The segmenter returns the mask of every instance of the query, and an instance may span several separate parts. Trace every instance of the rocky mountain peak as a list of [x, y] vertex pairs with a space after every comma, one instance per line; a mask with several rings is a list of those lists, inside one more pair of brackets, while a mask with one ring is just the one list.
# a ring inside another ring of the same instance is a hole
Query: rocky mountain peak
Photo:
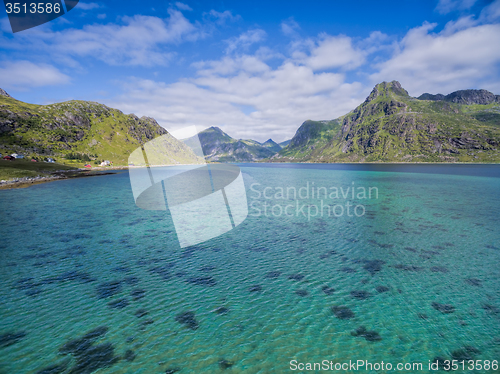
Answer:
[[486, 90], [482, 89], [468, 89], [466, 90], [461, 90], [453, 92], [447, 95], [438, 94], [434, 95], [433, 94], [425, 93], [418, 97], [419, 100], [446, 101], [455, 103], [460, 104], [470, 105], [475, 104], [482, 105], [486, 105], [494, 103], [500, 103], [500, 95], [496, 95]]
[[428, 100], [435, 101], [444, 100], [445, 96], [446, 95], [440, 94], [435, 94], [425, 93], [421, 95], [416, 99], [423, 100]]
[[500, 102], [500, 96], [497, 96], [490, 92], [486, 90], [482, 89], [470, 89], [466, 90], [462, 90], [456, 91], [444, 97], [446, 101], [450, 101], [456, 103], [469, 105], [474, 104], [487, 105], [495, 102]]
[[390, 97], [394, 95], [406, 97], [409, 96], [408, 92], [404, 89], [398, 81], [387, 82], [383, 81], [385, 82], [380, 83], [375, 86], [370, 94], [364, 102], [368, 102], [372, 101], [381, 96], [384, 97]]
[[219, 127], [213, 126], [209, 128], [204, 131], [209, 131], [216, 132], [220, 134], [225, 134]]
[[11, 98], [13, 97], [11, 96], [4, 90], [0, 88], [0, 96], [3, 96]]
[[271, 139], [269, 139], [263, 143], [262, 142], [262, 146], [267, 148], [275, 152], [279, 152], [281, 149], [283, 147], [275, 142], [270, 138]]
[[269, 139], [263, 143], [261, 144], [266, 144], [275, 145], [278, 143], [274, 142], [271, 138]]

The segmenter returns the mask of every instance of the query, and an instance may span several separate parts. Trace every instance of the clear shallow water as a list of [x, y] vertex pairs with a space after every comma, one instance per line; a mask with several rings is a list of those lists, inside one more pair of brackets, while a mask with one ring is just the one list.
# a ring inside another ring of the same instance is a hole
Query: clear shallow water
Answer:
[[[304, 187], [308, 183], [326, 187], [378, 187], [378, 198], [325, 200], [328, 204], [363, 204], [367, 212], [362, 217], [281, 216], [255, 217], [256, 210], [236, 229], [195, 247], [180, 249], [169, 213], [139, 210], [134, 203], [127, 173], [43, 184], [20, 190], [0, 191], [1, 216], [0, 305], [0, 373], [36, 373], [54, 364], [66, 364], [66, 373], [89, 373], [107, 361], [113, 365], [98, 369], [98, 373], [164, 373], [169, 369], [180, 369], [179, 373], [290, 373], [290, 360], [305, 362], [364, 360], [395, 363], [422, 362], [425, 368], [434, 357], [450, 358], [465, 346], [477, 360], [500, 360], [500, 188], [499, 167], [433, 166], [379, 165], [375, 167], [350, 165], [245, 165], [241, 166], [248, 192], [248, 203], [260, 208], [265, 201], [272, 206], [298, 203], [278, 198], [266, 199], [250, 189], [262, 191], [266, 187]], [[90, 342], [93, 348], [80, 347], [80, 354], [61, 354], [60, 349], [68, 342], [104, 325], [107, 330]], [[378, 333], [381, 340], [373, 341], [350, 334], [361, 326]], [[349, 319], [337, 318], [330, 307], [347, 306], [355, 316]], [[319, 205], [321, 200], [310, 197], [297, 201], [308, 206]], [[185, 316], [182, 324], [178, 315], [188, 311], [193, 312], [196, 323]], [[443, 313], [435, 303], [454, 307], [453, 313]], [[221, 359], [233, 363], [232, 368], [222, 369]]]

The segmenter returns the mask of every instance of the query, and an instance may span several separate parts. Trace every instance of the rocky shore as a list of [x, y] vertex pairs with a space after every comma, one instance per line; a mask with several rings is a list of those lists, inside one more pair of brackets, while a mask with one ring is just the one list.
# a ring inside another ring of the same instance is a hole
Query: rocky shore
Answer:
[[[0, 180], [0, 190], [4, 189], [25, 188], [33, 185], [59, 180], [74, 178], [90, 177], [95, 176], [100, 176], [105, 175], [114, 174], [114, 172], [100, 172], [104, 168], [99, 168], [97, 173], [96, 170], [86, 170], [82, 169], [69, 171], [65, 170], [57, 171], [45, 176], [25, 177], [18, 178], [14, 178], [10, 180]], [[110, 169], [115, 170], [125, 169], [126, 167], [122, 168]], [[109, 168], [105, 170], [110, 170]]]

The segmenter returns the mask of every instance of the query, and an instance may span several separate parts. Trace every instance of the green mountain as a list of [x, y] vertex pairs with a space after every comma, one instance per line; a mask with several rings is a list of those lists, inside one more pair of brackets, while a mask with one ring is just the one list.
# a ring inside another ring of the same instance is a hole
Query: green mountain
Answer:
[[500, 97], [484, 90], [462, 90], [445, 96], [425, 94], [418, 98], [410, 97], [397, 81], [378, 83], [365, 101], [348, 114], [331, 121], [307, 121], [302, 124], [289, 144], [273, 157], [271, 161], [292, 162], [481, 162], [500, 162]]
[[283, 148], [285, 147], [290, 143], [291, 139], [284, 141], [279, 143], [279, 145]]
[[267, 148], [273, 152], [275, 153], [279, 152], [282, 148], [282, 146], [271, 139], [268, 139], [266, 142], [262, 143], [262, 146]]
[[448, 95], [436, 94], [436, 95], [425, 93], [417, 98], [421, 100], [445, 101], [462, 104], [470, 105], [477, 104], [482, 105], [486, 105], [496, 103], [500, 103], [500, 95], [495, 95], [488, 91], [483, 89], [475, 90], [470, 89], [468, 90], [462, 90], [456, 91]]
[[204, 154], [207, 161], [216, 162], [249, 162], [256, 161], [268, 158], [276, 154], [281, 148], [279, 145], [270, 139], [262, 144], [253, 140], [234, 139], [217, 127], [211, 127], [202, 131], [195, 136], [184, 140], [184, 143], [194, 148], [199, 139]]
[[148, 117], [139, 118], [133, 114], [126, 115], [120, 111], [95, 102], [83, 101], [71, 101], [48, 105], [37, 105], [24, 103], [13, 98], [0, 88], [0, 154], [18, 153], [30, 157], [55, 157], [58, 162], [71, 163], [73, 159], [80, 163], [84, 162], [104, 160], [112, 161], [114, 165], [127, 165], [129, 156], [134, 150], [150, 140], [163, 135], [167, 135], [163, 156], [172, 163], [186, 163], [197, 162], [198, 159], [190, 148], [173, 137], [152, 118]]

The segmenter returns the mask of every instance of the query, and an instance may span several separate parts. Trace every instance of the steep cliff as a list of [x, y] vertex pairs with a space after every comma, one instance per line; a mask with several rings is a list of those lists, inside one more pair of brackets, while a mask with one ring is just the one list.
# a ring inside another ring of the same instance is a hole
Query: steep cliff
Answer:
[[468, 90], [455, 92], [440, 99], [425, 93], [426, 100], [410, 97], [405, 89], [396, 81], [377, 84], [364, 102], [351, 112], [335, 120], [327, 122], [306, 121], [298, 130], [288, 146], [272, 158], [276, 161], [326, 162], [402, 162], [406, 161], [419, 162], [500, 162], [500, 107], [496, 96], [484, 90]]

